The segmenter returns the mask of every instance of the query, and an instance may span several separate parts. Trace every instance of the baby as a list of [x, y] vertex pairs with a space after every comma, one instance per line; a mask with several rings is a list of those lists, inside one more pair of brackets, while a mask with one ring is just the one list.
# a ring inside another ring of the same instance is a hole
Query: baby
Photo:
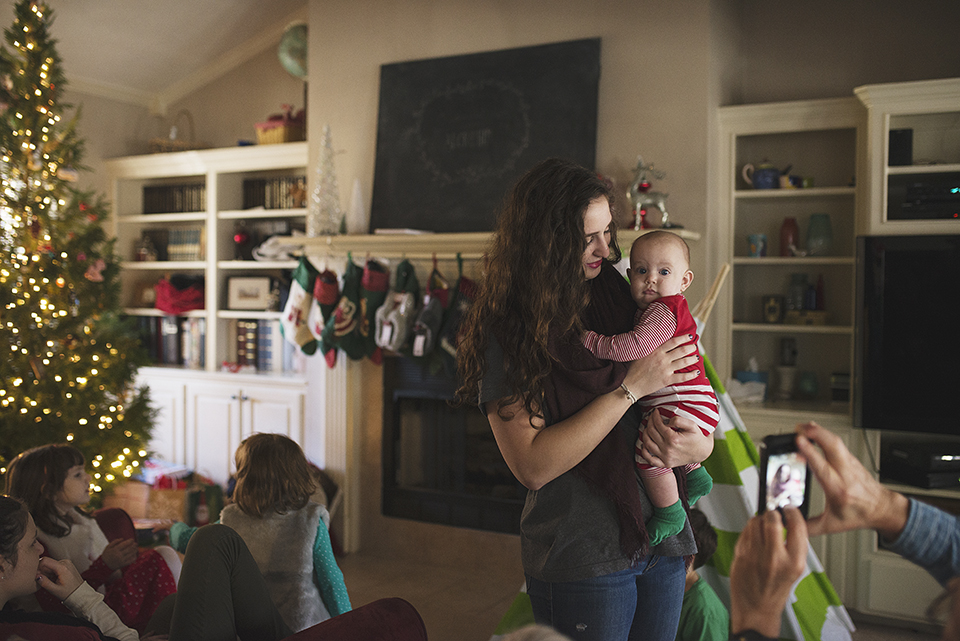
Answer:
[[[632, 332], [606, 337], [588, 330], [583, 335], [584, 345], [599, 358], [623, 362], [643, 358], [672, 336], [688, 334], [698, 341], [696, 325], [682, 292], [692, 283], [694, 275], [689, 268], [689, 248], [683, 239], [671, 232], [655, 231], [639, 236], [631, 247], [629, 275], [632, 296], [638, 307]], [[714, 431], [719, 420], [718, 401], [709, 382], [702, 371], [695, 379], [679, 385], [666, 387], [638, 401], [645, 411], [641, 432], [651, 412], [658, 410], [665, 421], [676, 415], [692, 419], [707, 438]], [[642, 458], [642, 432], [636, 443], [636, 464], [654, 508], [653, 518], [646, 524], [652, 546], [682, 530], [686, 517], [672, 470], [649, 465]], [[712, 489], [712, 477], [697, 463], [686, 466], [688, 497], [690, 506]], [[703, 369], [698, 363], [688, 369]]]

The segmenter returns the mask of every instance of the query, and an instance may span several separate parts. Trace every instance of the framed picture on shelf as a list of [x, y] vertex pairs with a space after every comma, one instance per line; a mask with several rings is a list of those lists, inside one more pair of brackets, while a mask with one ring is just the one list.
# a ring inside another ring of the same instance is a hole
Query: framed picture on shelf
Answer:
[[228, 310], [250, 310], [267, 311], [276, 308], [276, 297], [272, 296], [273, 284], [273, 278], [266, 276], [259, 276], [255, 277], [229, 277], [228, 282]]

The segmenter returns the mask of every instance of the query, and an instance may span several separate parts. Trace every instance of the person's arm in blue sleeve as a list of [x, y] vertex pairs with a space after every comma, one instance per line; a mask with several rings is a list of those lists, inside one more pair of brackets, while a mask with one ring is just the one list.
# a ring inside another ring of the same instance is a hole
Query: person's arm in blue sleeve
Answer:
[[943, 586], [952, 577], [960, 575], [960, 519], [937, 508], [910, 498], [909, 503], [909, 511], [906, 524], [899, 536], [891, 542], [884, 541], [888, 548], [925, 569]]
[[846, 447], [838, 436], [813, 423], [798, 425], [797, 444], [822, 488], [826, 499], [826, 509], [821, 515], [810, 518], [807, 524], [810, 536], [862, 529], [876, 530], [883, 541], [894, 551], [925, 569], [942, 584], [952, 577], [960, 574], [960, 520], [936, 508], [906, 497], [879, 482]]
[[170, 545], [179, 552], [185, 553], [188, 542], [198, 528], [189, 526], [181, 521], [176, 521], [170, 526], [169, 535]]
[[313, 553], [314, 579], [325, 607], [332, 617], [350, 611], [351, 607], [344, 578], [335, 558], [329, 533], [323, 519], [319, 519]]

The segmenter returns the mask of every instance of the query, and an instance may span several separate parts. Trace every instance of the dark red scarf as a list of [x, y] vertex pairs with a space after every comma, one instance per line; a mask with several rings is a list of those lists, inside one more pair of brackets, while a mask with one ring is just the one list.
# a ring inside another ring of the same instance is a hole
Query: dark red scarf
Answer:
[[[634, 466], [633, 448], [627, 446], [614, 428], [574, 470], [601, 495], [614, 501], [619, 519], [621, 550], [634, 562], [647, 551], [648, 541]], [[545, 387], [544, 402], [551, 421], [557, 422], [573, 415], [598, 396], [618, 388], [624, 379], [628, 364], [598, 359], [584, 347], [576, 335], [551, 336], [549, 348], [556, 361]], [[599, 275], [590, 282], [590, 304], [582, 316], [585, 327], [606, 336], [630, 331], [637, 307], [631, 296], [628, 283], [611, 263], [604, 261]]]

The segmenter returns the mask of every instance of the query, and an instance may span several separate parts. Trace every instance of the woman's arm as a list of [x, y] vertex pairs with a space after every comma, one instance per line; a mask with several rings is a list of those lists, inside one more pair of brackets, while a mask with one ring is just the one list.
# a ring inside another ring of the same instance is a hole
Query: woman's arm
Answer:
[[[499, 415], [496, 402], [487, 403], [487, 416], [501, 452], [512, 472], [523, 485], [532, 490], [536, 490], [574, 467], [590, 453], [617, 423], [632, 403], [620, 388], [599, 396], [574, 415], [544, 428], [542, 418], [534, 416], [534, 425], [530, 424], [530, 416], [519, 402], [507, 408], [511, 420], [503, 420]], [[677, 337], [667, 341], [648, 356], [631, 364], [623, 383], [638, 399], [665, 386], [682, 383], [695, 377], [697, 372], [680, 372], [676, 371], [697, 363], [698, 355], [690, 350], [688, 337]]]
[[83, 581], [79, 573], [70, 561], [57, 561], [49, 557], [43, 557], [40, 562], [37, 580], [39, 586], [62, 601], [74, 614], [96, 625], [104, 635], [124, 641], [137, 641], [139, 637], [137, 632], [129, 628], [122, 623], [116, 613], [103, 602], [103, 596]]

